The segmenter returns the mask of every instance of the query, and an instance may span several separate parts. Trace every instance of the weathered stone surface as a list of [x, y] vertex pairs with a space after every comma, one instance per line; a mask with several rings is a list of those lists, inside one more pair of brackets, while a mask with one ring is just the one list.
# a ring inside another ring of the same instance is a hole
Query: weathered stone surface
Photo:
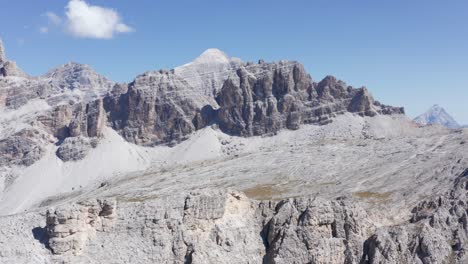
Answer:
[[91, 149], [96, 147], [98, 143], [98, 138], [90, 138], [79, 136], [77, 137], [71, 137], [65, 138], [58, 148], [56, 153], [58, 157], [64, 161], [75, 161], [83, 159], [88, 153]]
[[6, 56], [5, 49], [2, 41], [0, 38], [0, 77], [13, 76], [23, 77], [27, 77], [27, 75], [18, 67], [14, 61], [9, 61]]
[[[329, 201], [316, 198], [299, 198], [280, 201], [260, 201], [250, 200], [241, 192], [208, 190], [145, 200], [121, 200], [117, 203], [113, 200], [106, 199], [90, 200], [49, 209], [45, 217], [47, 237], [16, 231], [12, 233], [0, 228], [0, 244], [9, 239], [13, 243], [20, 241], [28, 245], [27, 258], [40, 259], [44, 262], [87, 263], [291, 263], [466, 263], [467, 238], [466, 233], [466, 179], [461, 179], [454, 190], [445, 196], [422, 203], [416, 207], [411, 221], [387, 227], [378, 227], [355, 201], [346, 199]], [[18, 255], [14, 252], [0, 249], [0, 260], [23, 259], [26, 255]], [[0, 218], [0, 226], [11, 223], [12, 217]], [[50, 252], [40, 251], [40, 242], [46, 245]], [[39, 224], [35, 220], [30, 224]]]
[[6, 138], [0, 140], [0, 166], [7, 166], [18, 165], [27, 166], [31, 165], [42, 157], [44, 150], [40, 141], [35, 139], [37, 136], [37, 131], [25, 129], [13, 135]]
[[283, 128], [298, 129], [301, 124], [310, 123], [327, 124], [335, 116], [347, 112], [356, 113], [365, 116], [373, 116], [379, 114], [404, 114], [403, 109], [376, 104], [366, 88], [355, 89], [331, 76], [327, 77], [319, 83], [314, 83], [311, 78], [305, 71], [302, 65], [295, 62], [282, 62], [276, 63], [252, 65], [241, 66], [224, 84], [216, 99], [220, 107], [217, 111], [217, 121], [225, 133], [244, 136], [260, 135], [274, 133]]
[[87, 137], [101, 137], [103, 128], [105, 127], [106, 121], [106, 115], [103, 106], [102, 98], [88, 103], [66, 104], [60, 105], [54, 108], [52, 111], [40, 116], [38, 120], [46, 130], [47, 130], [54, 136], [61, 140], [70, 137], [84, 136]]
[[[87, 207], [80, 205], [73, 205], [47, 214], [48, 229], [51, 234], [49, 244], [54, 254], [76, 254], [88, 259], [99, 249], [100, 243], [105, 243], [107, 249], [115, 252], [112, 257], [114, 262], [121, 263], [132, 260], [141, 263], [161, 262], [182, 263], [210, 263], [217, 262], [246, 263], [357, 263], [362, 255], [362, 244], [371, 230], [372, 225], [367, 221], [365, 212], [361, 209], [341, 201], [334, 202], [312, 199], [299, 199], [277, 202], [258, 202], [247, 199], [242, 193], [234, 192], [203, 191], [178, 198], [177, 196], [145, 202], [141, 204], [123, 204], [118, 209], [112, 227], [105, 232], [94, 235], [92, 228], [81, 219], [94, 219], [95, 213], [85, 218]], [[143, 250], [136, 251], [131, 256], [125, 255], [136, 246]], [[68, 258], [71, 262], [80, 260], [80, 256]], [[110, 261], [103, 257], [100, 261]], [[109, 244], [110, 239], [115, 242]]]
[[[203, 127], [203, 116], [201, 122], [199, 114], [203, 111], [196, 104], [190, 93], [189, 86], [186, 81], [168, 71], [161, 71], [157, 72], [149, 72], [139, 76], [129, 85], [128, 89], [125, 93], [107, 98], [105, 98], [105, 108], [108, 113], [111, 126], [116, 130], [127, 140], [133, 143], [144, 145], [150, 145], [174, 142], [179, 142], [184, 139], [187, 135], [196, 130], [194, 123], [196, 123], [199, 128]], [[193, 122], [196, 117], [197, 122]], [[199, 95], [192, 95], [195, 97]]]
[[0, 69], [0, 74], [2, 74], [4, 76], [10, 76], [27, 77], [27, 74], [22, 71], [16, 64], [16, 62], [12, 61], [7, 61], [3, 63], [3, 67], [1, 68]]
[[410, 223], [398, 226], [381, 228], [367, 241], [365, 246], [366, 252], [364, 258], [367, 263], [466, 263], [468, 260], [467, 249], [468, 251], [468, 229], [467, 225], [468, 197], [468, 169], [457, 178], [454, 189], [445, 195], [436, 198], [432, 200], [421, 202], [418, 206], [413, 209], [413, 215]]
[[109, 231], [113, 224], [115, 217], [115, 210], [116, 204], [115, 200], [94, 200], [72, 205], [68, 207], [62, 207], [48, 210], [46, 217], [46, 227], [49, 237], [48, 244], [53, 254], [59, 255], [66, 254], [79, 254], [83, 249], [88, 239], [90, 239], [94, 236], [96, 231], [104, 232]]
[[314, 199], [293, 199], [276, 204], [274, 215], [264, 229], [267, 245], [267, 253], [264, 259], [267, 263], [359, 263], [363, 252], [362, 243], [373, 230], [374, 226], [368, 219], [364, 210], [348, 202], [340, 201], [326, 201]]
[[3, 42], [0, 38], [0, 64], [3, 64], [6, 60], [5, 48], [4, 47]]
[[300, 63], [285, 61], [273, 63], [244, 63], [239, 59], [229, 57], [221, 51], [214, 49], [208, 50], [193, 62], [169, 71], [163, 70], [144, 73], [129, 84], [116, 84], [93, 71], [89, 66], [76, 63], [68, 63], [58, 67], [39, 77], [29, 77], [21, 73], [14, 63], [6, 59], [2, 47], [2, 78], [0, 78], [0, 107], [9, 110], [33, 109], [28, 103], [41, 105], [34, 122], [24, 119], [24, 123], [39, 124], [40, 129], [47, 131], [59, 143], [70, 137], [101, 137], [104, 126], [110, 126], [128, 141], [140, 145], [151, 146], [159, 144], [174, 145], [188, 138], [195, 131], [216, 123], [225, 132], [232, 135], [249, 136], [274, 134], [283, 128], [296, 130], [304, 123], [327, 124], [337, 115], [349, 112], [370, 116], [381, 114], [400, 114], [404, 111], [399, 108], [388, 107], [374, 101], [372, 97], [365, 88], [354, 89], [330, 76], [315, 84]]

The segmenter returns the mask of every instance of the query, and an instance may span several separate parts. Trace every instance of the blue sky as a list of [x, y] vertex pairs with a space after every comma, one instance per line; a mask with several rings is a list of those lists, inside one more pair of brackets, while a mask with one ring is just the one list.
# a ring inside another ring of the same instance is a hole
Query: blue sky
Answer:
[[[148, 70], [174, 67], [190, 61], [206, 49], [215, 47], [246, 61], [291, 59], [301, 61], [316, 81], [327, 75], [334, 75], [354, 86], [367, 86], [377, 99], [384, 103], [405, 107], [409, 116], [421, 113], [434, 104], [440, 104], [461, 123], [468, 124], [468, 0], [437, 1], [428, 0], [356, 1], [315, 0], [311, 1], [240, 0], [232, 1], [159, 1], [155, 0], [119, 1], [87, 0], [85, 4], [110, 8], [119, 16], [105, 31], [95, 32], [94, 24], [88, 24], [88, 29], [94, 32], [80, 31], [80, 16], [66, 15], [68, 0], [15, 1], [1, 0], [3, 24], [0, 29], [0, 37], [4, 40], [8, 57], [30, 74], [39, 75], [56, 66], [71, 61], [89, 64], [98, 72], [116, 81], [131, 81], [136, 75]], [[77, 27], [71, 28], [70, 23], [76, 23]], [[58, 17], [51, 18], [51, 12]]]

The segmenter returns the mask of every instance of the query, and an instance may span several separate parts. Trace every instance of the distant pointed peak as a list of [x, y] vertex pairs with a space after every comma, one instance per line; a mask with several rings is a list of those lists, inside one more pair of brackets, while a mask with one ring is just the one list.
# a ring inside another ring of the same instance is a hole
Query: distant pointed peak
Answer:
[[459, 128], [460, 126], [452, 116], [441, 106], [437, 104], [435, 104], [427, 111], [423, 114], [419, 116], [414, 119], [416, 122], [424, 125], [431, 124], [436, 124], [444, 126], [450, 128]]
[[426, 113], [429, 114], [443, 114], [448, 115], [448, 114], [444, 108], [440, 105], [438, 104], [434, 104], [431, 108], [430, 107]]

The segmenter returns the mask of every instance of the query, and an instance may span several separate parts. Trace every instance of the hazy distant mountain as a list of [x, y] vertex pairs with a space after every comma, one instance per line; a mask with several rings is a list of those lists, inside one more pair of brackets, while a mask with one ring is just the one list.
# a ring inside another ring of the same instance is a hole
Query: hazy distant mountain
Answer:
[[453, 117], [446, 112], [444, 108], [438, 105], [433, 105], [428, 111], [421, 115], [415, 118], [414, 121], [420, 124], [426, 125], [431, 124], [437, 124], [450, 128], [458, 128], [462, 127]]

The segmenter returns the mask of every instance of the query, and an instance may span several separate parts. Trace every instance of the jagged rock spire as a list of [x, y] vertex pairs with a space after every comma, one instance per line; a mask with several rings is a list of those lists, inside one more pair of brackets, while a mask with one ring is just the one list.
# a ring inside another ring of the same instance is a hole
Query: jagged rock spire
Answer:
[[0, 38], [0, 77], [10, 76], [27, 77], [27, 74], [26, 74], [18, 67], [14, 61], [11, 61], [7, 60], [2, 40]]
[[2, 63], [6, 62], [6, 58], [5, 51], [3, 44], [2, 39], [0, 39], [0, 64], [4, 64]]

